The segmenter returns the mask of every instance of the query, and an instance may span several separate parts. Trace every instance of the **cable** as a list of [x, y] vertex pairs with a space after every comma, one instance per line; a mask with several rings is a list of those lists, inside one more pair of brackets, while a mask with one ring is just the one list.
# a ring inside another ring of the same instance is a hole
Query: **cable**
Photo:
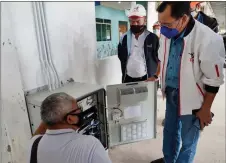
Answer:
[[115, 107], [111, 109], [115, 110], [119, 110], [121, 113], [120, 117], [124, 116], [123, 115], [123, 111], [120, 109]]
[[45, 46], [45, 41], [43, 31], [43, 27], [41, 15], [40, 11], [41, 11], [39, 2], [33, 2], [35, 3], [37, 15], [38, 23], [39, 28], [38, 28], [40, 31], [40, 40], [41, 38], [40, 43], [41, 43], [40, 45], [42, 46], [41, 50], [42, 48], [42, 53], [40, 54], [43, 54], [44, 63], [46, 71], [47, 78], [49, 79], [49, 83], [48, 84], [49, 90], [52, 90], [53, 89], [52, 85], [53, 81], [52, 83], [51, 70], [51, 68], [49, 64], [48, 63], [47, 54]]
[[[89, 105], [93, 105], [95, 101], [93, 97], [91, 96], [89, 96], [86, 101], [86, 104]], [[91, 103], [90, 101], [91, 99]]]
[[43, 14], [43, 10], [42, 10], [43, 8], [41, 2], [37, 2], [38, 4], [37, 6], [39, 7], [39, 11], [41, 23], [42, 35], [42, 39], [44, 46], [44, 52], [46, 53], [44, 53], [46, 57], [47, 64], [49, 69], [49, 73], [51, 74], [50, 77], [51, 75], [50, 80], [51, 78], [50, 82], [51, 81], [50, 85], [51, 83], [51, 88], [53, 91], [56, 87], [55, 83], [55, 79], [54, 70], [52, 68], [49, 57], [49, 53], [48, 49], [46, 34], [45, 19]]
[[54, 79], [55, 77], [54, 81], [56, 81], [55, 85], [57, 88], [61, 86], [61, 85], [58, 73], [57, 72], [55, 65], [53, 64], [52, 55], [50, 47], [48, 32], [47, 28], [46, 15], [45, 10], [45, 6], [43, 2], [40, 2], [41, 7], [42, 5], [41, 10], [42, 17], [43, 19], [44, 33], [46, 44], [46, 48], [49, 61], [49, 63], [51, 67], [54, 74]]
[[44, 79], [45, 79], [50, 90], [51, 90], [50, 79], [48, 68], [48, 65], [46, 63], [45, 54], [44, 56], [43, 41], [41, 39], [41, 34], [42, 32], [40, 22], [41, 24], [40, 19], [39, 11], [38, 9], [37, 2], [32, 2], [33, 13], [34, 19], [35, 28], [36, 30], [37, 44], [39, 52], [39, 57], [41, 65], [42, 72], [44, 75]]
[[[120, 117], [121, 116], [123, 115], [123, 111], [118, 107], [108, 108], [104, 106], [106, 105], [101, 104], [98, 102], [96, 103], [102, 106], [106, 108], [104, 109], [108, 109], [119, 110], [121, 113]], [[120, 106], [120, 105], [119, 104], [119, 106]]]

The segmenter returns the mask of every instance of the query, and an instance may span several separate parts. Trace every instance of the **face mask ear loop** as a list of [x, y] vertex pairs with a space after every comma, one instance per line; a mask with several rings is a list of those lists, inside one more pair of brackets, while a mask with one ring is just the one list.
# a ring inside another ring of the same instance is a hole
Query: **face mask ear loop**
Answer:
[[[183, 22], [181, 25], [181, 28], [183, 28]], [[176, 27], [177, 28], [179, 24], [179, 21]], [[183, 16], [181, 19], [182, 21]]]

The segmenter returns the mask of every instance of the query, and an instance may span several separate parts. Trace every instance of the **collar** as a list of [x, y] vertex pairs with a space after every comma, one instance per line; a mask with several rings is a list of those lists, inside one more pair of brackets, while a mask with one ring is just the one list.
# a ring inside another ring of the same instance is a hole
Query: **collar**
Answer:
[[189, 35], [193, 28], [195, 24], [195, 21], [193, 17], [191, 16], [190, 15], [190, 19], [188, 23], [184, 34], [183, 37], [187, 37], [185, 36]]
[[71, 129], [64, 129], [50, 130], [48, 129], [46, 132], [47, 135], [57, 135], [69, 133], [75, 132], [75, 130]]
[[174, 42], [175, 41], [180, 38], [186, 37], [192, 30], [195, 24], [195, 21], [193, 17], [191, 16], [190, 15], [190, 19], [187, 25], [187, 27], [185, 27], [185, 28], [180, 34], [173, 38]]
[[183, 39], [185, 33], [187, 28], [185, 26], [185, 28], [180, 34], [173, 38], [172, 39], [172, 43], [174, 43], [179, 39]]

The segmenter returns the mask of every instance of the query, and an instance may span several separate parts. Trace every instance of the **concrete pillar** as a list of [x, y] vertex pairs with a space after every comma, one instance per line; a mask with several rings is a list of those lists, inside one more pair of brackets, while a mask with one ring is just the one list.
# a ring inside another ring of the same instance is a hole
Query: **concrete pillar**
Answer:
[[136, 1], [132, 1], [131, 4], [131, 8], [136, 5]]
[[203, 12], [208, 15], [212, 17], [215, 17], [215, 15], [211, 6], [210, 2], [203, 2], [204, 10]]
[[156, 2], [148, 2], [147, 9], [147, 29], [152, 32], [153, 32], [153, 26], [158, 20], [158, 14], [156, 10]]

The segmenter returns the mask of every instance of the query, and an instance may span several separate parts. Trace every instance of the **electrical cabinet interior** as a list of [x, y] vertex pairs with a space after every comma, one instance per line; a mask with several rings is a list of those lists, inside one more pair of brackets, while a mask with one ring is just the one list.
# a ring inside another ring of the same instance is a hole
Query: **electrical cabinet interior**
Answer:
[[31, 132], [34, 133], [41, 121], [40, 114], [40, 107], [43, 100], [48, 96], [54, 93], [64, 92], [70, 95], [76, 99], [79, 106], [85, 114], [83, 126], [79, 129], [79, 133], [90, 135], [92, 135], [99, 139], [105, 148], [106, 149], [113, 146], [154, 138], [156, 137], [156, 104], [157, 100], [156, 95], [156, 87], [155, 83], [149, 82], [144, 82], [125, 84], [111, 85], [106, 87], [106, 92], [103, 86], [79, 83], [72, 82], [74, 83], [69, 83], [60, 88], [53, 91], [42, 91], [26, 95], [26, 99], [27, 105], [31, 128]]

